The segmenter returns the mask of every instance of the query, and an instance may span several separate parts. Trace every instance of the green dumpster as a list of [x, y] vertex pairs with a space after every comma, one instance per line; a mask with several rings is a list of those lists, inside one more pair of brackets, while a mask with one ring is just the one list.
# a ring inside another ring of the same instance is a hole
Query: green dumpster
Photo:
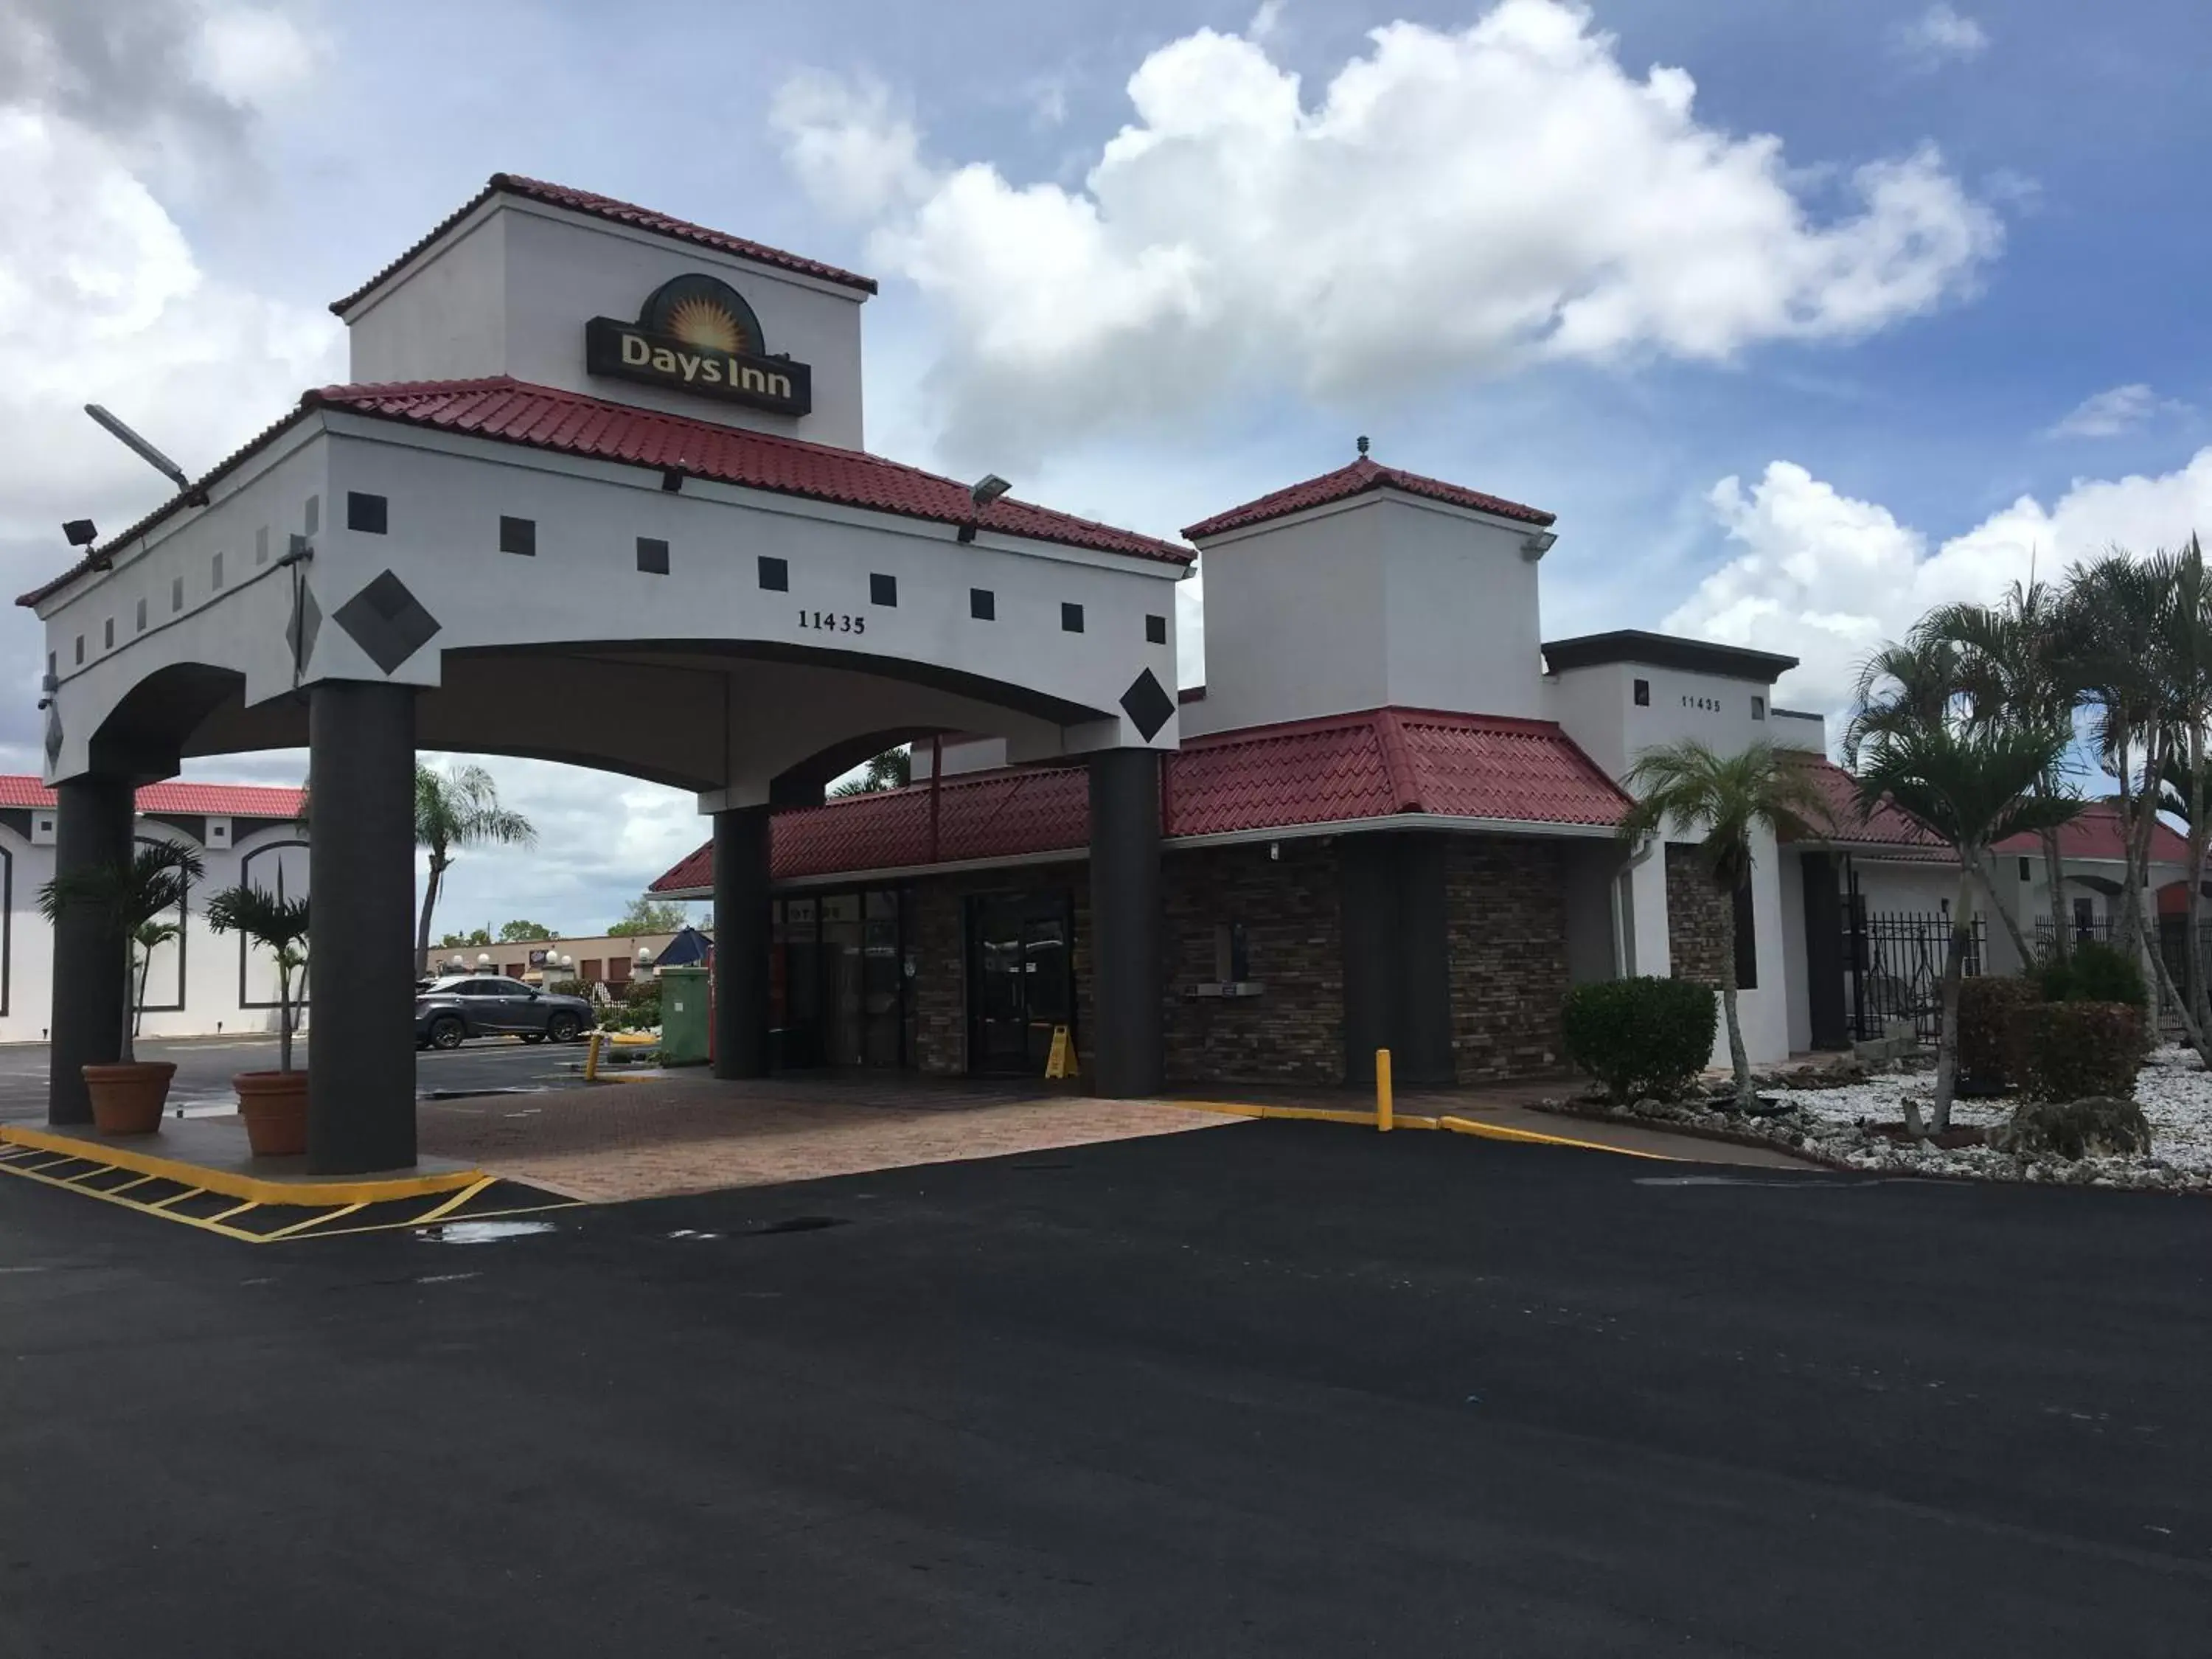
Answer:
[[704, 967], [673, 967], [659, 969], [657, 976], [660, 986], [662, 1024], [660, 1058], [663, 1066], [703, 1064], [709, 1060], [709, 973]]

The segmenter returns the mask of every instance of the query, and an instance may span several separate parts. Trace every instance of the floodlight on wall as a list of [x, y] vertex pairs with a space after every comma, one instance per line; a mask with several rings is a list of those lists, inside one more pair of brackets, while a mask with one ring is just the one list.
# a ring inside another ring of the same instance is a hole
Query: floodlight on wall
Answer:
[[1525, 538], [1522, 544], [1522, 549], [1524, 557], [1533, 562], [1540, 559], [1555, 544], [1558, 538], [1555, 532], [1547, 530], [1533, 532]]
[[[1012, 489], [1010, 482], [994, 473], [987, 473], [970, 487], [971, 504], [978, 514]], [[973, 518], [961, 526], [957, 539], [963, 544], [974, 542], [978, 526]]]
[[63, 527], [67, 544], [72, 546], [88, 546], [96, 541], [98, 534], [94, 522], [88, 518], [64, 522]]
[[204, 491], [196, 490], [182, 468], [105, 407], [96, 404], [84, 404], [85, 412], [97, 423], [178, 486], [188, 504], [204, 507], [209, 501]]

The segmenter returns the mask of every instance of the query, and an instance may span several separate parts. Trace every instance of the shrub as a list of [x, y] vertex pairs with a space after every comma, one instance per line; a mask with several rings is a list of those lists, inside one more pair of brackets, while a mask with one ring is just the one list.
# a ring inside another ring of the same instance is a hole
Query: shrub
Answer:
[[1646, 976], [1587, 984], [1571, 988], [1564, 1005], [1563, 1022], [1565, 1050], [1571, 1061], [1602, 1082], [1614, 1103], [1624, 1103], [1650, 1095], [1669, 1099], [1681, 1094], [1711, 1060], [1717, 1021], [1717, 999], [1711, 988], [1683, 980]]
[[578, 978], [570, 977], [551, 982], [547, 988], [550, 994], [582, 998], [589, 998], [590, 988], [586, 982]]
[[2025, 1091], [2033, 1100], [2068, 1102], [2099, 1097], [2130, 1096], [2145, 1053], [2142, 1013], [2139, 1006], [2107, 1002], [2066, 1001], [2033, 1006], [2021, 1011]]
[[2005, 1150], [2021, 1155], [2055, 1155], [2069, 1159], [2106, 1156], [2136, 1156], [2150, 1152], [2151, 1131], [2140, 1105], [2131, 1098], [2099, 1097], [2069, 1102], [2030, 1101], [2021, 1103], [2002, 1142]]
[[1978, 1085], [1997, 1090], [2019, 1081], [2025, 1070], [2023, 1011], [2040, 1005], [2044, 1000], [2042, 986], [2035, 978], [2022, 976], [1978, 976], [1963, 981], [1960, 988], [1958, 1054], [1960, 1075]]
[[2099, 940], [2082, 940], [2073, 945], [2068, 960], [2046, 962], [2040, 973], [2045, 1000], [2051, 1002], [2121, 1003], [2140, 1007], [2147, 1002], [2148, 988], [2141, 964], [2116, 946]]

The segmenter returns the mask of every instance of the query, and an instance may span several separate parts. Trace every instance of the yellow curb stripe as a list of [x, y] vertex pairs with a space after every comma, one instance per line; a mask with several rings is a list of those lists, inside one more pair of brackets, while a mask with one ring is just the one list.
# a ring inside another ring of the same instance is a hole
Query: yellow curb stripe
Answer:
[[1548, 1145], [1582, 1150], [1591, 1150], [1654, 1161], [1673, 1162], [1686, 1161], [1674, 1156], [1603, 1143], [1480, 1122], [1454, 1115], [1447, 1115], [1437, 1121], [1439, 1128], [1480, 1138], [1524, 1144]]
[[434, 1197], [468, 1188], [485, 1179], [484, 1171], [476, 1169], [413, 1176], [311, 1181], [281, 1181], [216, 1169], [139, 1150], [78, 1139], [64, 1133], [24, 1125], [0, 1125], [0, 1140], [72, 1158], [80, 1158], [173, 1180], [225, 1196], [265, 1204], [322, 1207], [419, 1197]]
[[420, 1225], [433, 1222], [461, 1206], [494, 1184], [496, 1177], [487, 1177], [461, 1192], [446, 1199], [429, 1211], [416, 1218], [409, 1224]]
[[[1254, 1103], [1175, 1099], [1164, 1103], [1212, 1113], [1261, 1118], [1336, 1122], [1354, 1127], [1374, 1128], [1377, 1121], [1372, 1110], [1263, 1105]], [[1432, 1116], [1395, 1113], [1394, 1127], [1431, 1130], [1439, 1127], [1439, 1120]]]
[[58, 1179], [24, 1169], [2, 1166], [8, 1174], [95, 1198], [143, 1214], [155, 1214], [165, 1221], [180, 1224], [216, 1233], [225, 1237], [250, 1243], [259, 1243], [262, 1239], [251, 1232], [161, 1208], [158, 1205], [142, 1204], [94, 1188], [70, 1187]]
[[362, 1203], [356, 1202], [295, 1222], [258, 1236], [260, 1242], [269, 1242], [290, 1237], [356, 1212], [368, 1206]]

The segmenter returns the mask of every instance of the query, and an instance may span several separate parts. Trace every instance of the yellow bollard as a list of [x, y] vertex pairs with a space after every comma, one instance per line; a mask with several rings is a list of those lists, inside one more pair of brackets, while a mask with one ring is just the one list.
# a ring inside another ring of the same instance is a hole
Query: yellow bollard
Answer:
[[1380, 1048], [1376, 1053], [1376, 1126], [1379, 1132], [1389, 1132], [1394, 1127], [1394, 1108], [1390, 1050]]
[[586, 1056], [583, 1071], [584, 1079], [588, 1082], [596, 1081], [604, 1033], [595, 1029], [588, 1036], [586, 1044]]

